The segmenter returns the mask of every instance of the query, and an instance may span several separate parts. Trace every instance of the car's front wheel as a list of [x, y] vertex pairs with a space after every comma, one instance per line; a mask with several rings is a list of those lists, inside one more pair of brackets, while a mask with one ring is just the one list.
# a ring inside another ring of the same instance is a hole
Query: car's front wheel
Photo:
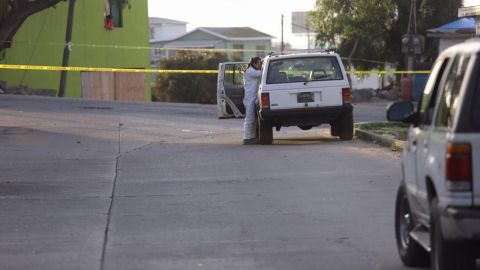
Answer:
[[415, 225], [407, 195], [404, 185], [401, 185], [397, 192], [395, 212], [395, 230], [397, 247], [401, 260], [406, 266], [413, 267], [419, 267], [428, 266], [429, 262], [429, 256], [428, 252], [415, 241], [410, 235], [410, 232], [414, 229]]
[[270, 123], [270, 122], [262, 120], [259, 116], [257, 120], [258, 126], [258, 140], [260, 144], [272, 144], [273, 138], [273, 133], [272, 126]]

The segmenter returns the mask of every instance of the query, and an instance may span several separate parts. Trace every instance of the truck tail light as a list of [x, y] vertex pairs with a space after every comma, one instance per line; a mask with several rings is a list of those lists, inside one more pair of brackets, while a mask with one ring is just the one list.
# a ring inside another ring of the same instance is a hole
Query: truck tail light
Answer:
[[269, 109], [270, 107], [269, 93], [261, 93], [261, 108], [264, 109]]
[[463, 191], [472, 190], [472, 166], [471, 149], [471, 145], [467, 143], [449, 143], [447, 147], [446, 160], [446, 174], [447, 186], [450, 190]]
[[351, 90], [350, 88], [342, 88], [342, 96], [343, 104], [346, 104], [351, 103], [352, 99]]

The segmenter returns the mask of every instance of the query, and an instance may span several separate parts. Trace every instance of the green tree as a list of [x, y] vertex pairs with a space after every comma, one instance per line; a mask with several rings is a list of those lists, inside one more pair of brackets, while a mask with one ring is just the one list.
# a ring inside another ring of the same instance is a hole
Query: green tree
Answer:
[[[65, 0], [0, 0], [0, 49], [10, 48], [13, 37], [20, 28], [27, 18], [36, 13], [51, 7], [53, 7], [60, 2]], [[109, 0], [112, 1], [116, 1], [121, 8], [128, 6], [130, 8], [130, 0]]]
[[[172, 102], [182, 102], [195, 103], [212, 104], [216, 102], [217, 74], [187, 74], [169, 73], [167, 74], [161, 74], [157, 75], [152, 92], [153, 100]], [[217, 70], [219, 63], [227, 61], [229, 57], [224, 53], [203, 53], [179, 51], [175, 57], [165, 58], [160, 61], [160, 68], [170, 70]]]
[[[333, 48], [342, 55], [348, 55], [348, 66], [351, 66], [353, 58], [361, 58], [379, 61], [384, 61], [386, 53], [386, 41], [391, 25], [395, 19], [395, 13], [396, 9], [393, 0], [317, 0], [315, 10], [309, 15], [313, 26], [318, 33], [317, 37], [317, 42], [320, 46]], [[354, 63], [356, 68], [369, 68], [379, 65], [372, 62], [359, 61]]]
[[[462, 5], [462, 0], [417, 0], [416, 2], [417, 6], [415, 8], [417, 20], [417, 30], [418, 34], [425, 36], [428, 29], [436, 28], [442, 25], [458, 19], [458, 10]], [[403, 68], [405, 55], [401, 51], [401, 37], [407, 32], [410, 14], [410, 10], [411, 0], [395, 0], [398, 15], [391, 28], [387, 42], [387, 49], [388, 53], [387, 58], [391, 60], [399, 63], [398, 67]], [[434, 39], [426, 38], [424, 52], [421, 58], [423, 61], [430, 62], [436, 58], [437, 54], [437, 46]]]
[[11, 45], [12, 38], [27, 18], [32, 15], [38, 12], [53, 6], [59, 2], [64, 0], [0, 0], [0, 48], [9, 48]]

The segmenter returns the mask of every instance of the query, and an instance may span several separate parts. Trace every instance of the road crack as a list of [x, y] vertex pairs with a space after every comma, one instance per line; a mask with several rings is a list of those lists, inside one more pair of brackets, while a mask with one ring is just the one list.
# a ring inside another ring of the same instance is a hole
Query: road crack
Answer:
[[110, 203], [107, 216], [107, 222], [104, 234], [104, 239], [103, 243], [101, 259], [100, 270], [104, 270], [105, 268], [105, 264], [106, 250], [107, 246], [111, 220], [112, 210], [115, 197], [116, 184], [117, 182], [119, 169], [118, 169], [121, 150], [121, 127], [124, 125], [120, 122], [120, 118], [119, 120], [118, 129], [118, 148], [116, 158], [115, 169], [115, 173], [112, 190], [110, 198]]

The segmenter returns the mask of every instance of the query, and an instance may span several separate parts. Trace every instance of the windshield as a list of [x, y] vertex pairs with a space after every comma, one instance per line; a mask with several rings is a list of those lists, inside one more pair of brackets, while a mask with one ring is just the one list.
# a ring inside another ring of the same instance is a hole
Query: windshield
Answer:
[[310, 81], [344, 80], [337, 58], [333, 56], [329, 56], [327, 57], [323, 56], [321, 57], [308, 57], [287, 59], [271, 60], [269, 63], [267, 77], [267, 84], [290, 83]]

